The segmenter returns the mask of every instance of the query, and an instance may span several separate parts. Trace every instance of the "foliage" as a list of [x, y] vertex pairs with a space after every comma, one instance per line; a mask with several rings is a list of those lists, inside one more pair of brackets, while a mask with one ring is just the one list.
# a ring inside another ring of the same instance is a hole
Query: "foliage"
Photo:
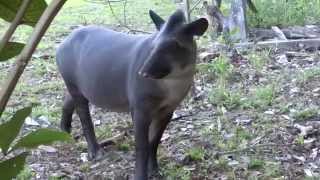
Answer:
[[[17, 111], [9, 120], [1, 124], [0, 125], [0, 145], [1, 153], [0, 165], [1, 179], [6, 180], [10, 180], [14, 178], [28, 178], [30, 174], [26, 172], [25, 174], [18, 177], [16, 176], [24, 169], [26, 158], [29, 153], [27, 149], [37, 148], [39, 145], [50, 144], [56, 141], [66, 141], [71, 139], [68, 133], [47, 129], [39, 129], [20, 138], [17, 138], [26, 118], [31, 114], [31, 107], [27, 107]], [[12, 58], [18, 55], [24, 47], [25, 44], [14, 42], [6, 42], [9, 40], [19, 24], [23, 24], [31, 26], [35, 26], [39, 20], [44, 11], [47, 7], [46, 0], [40, 0], [25, 1], [21, 0], [0, 0], [0, 17], [6, 21], [10, 22], [14, 21], [7, 32], [4, 36], [0, 43], [0, 61], [4, 61]], [[5, 104], [1, 104], [0, 117], [2, 115], [6, 102]], [[10, 97], [11, 93], [8, 95], [1, 97], [1, 101]], [[28, 44], [32, 47], [37, 44]], [[9, 88], [8, 92], [13, 92]], [[17, 14], [21, 14], [23, 16], [18, 16]], [[41, 28], [45, 29], [45, 25]], [[38, 35], [40, 38], [42, 35]]]
[[12, 42], [8, 42], [4, 48], [0, 51], [0, 61], [4, 61], [10, 59], [15, 56], [19, 54], [23, 48], [24, 46], [24, 44], [22, 43]]
[[[39, 129], [24, 136], [16, 140], [20, 130], [27, 116], [29, 116], [31, 112], [31, 107], [27, 107], [17, 111], [10, 120], [0, 125], [0, 145], [1, 151], [5, 157], [10, 157], [12, 158], [5, 158], [5, 160], [0, 161], [0, 172], [2, 172], [2, 177], [4, 180], [8, 179], [8, 180], [13, 178], [17, 176], [21, 170], [23, 170], [28, 152], [24, 151], [12, 157], [13, 154], [16, 150], [21, 150], [17, 152], [20, 152], [24, 149], [28, 149], [37, 148], [39, 145], [50, 144], [56, 141], [66, 141], [70, 140], [70, 136], [66, 133], [48, 129]], [[15, 139], [16, 143], [13, 143]]]
[[[32, 0], [21, 22], [21, 24], [25, 24], [27, 25], [34, 26], [37, 22], [45, 9], [47, 6], [46, 2], [43, 0]], [[9, 22], [13, 21], [23, 0], [9, 0], [11, 1], [5, 0], [0, 0], [0, 17]]]

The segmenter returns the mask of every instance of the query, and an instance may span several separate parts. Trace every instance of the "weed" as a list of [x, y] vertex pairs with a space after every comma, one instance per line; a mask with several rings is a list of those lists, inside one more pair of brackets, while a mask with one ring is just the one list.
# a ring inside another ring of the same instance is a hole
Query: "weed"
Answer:
[[282, 175], [281, 171], [280, 164], [279, 162], [266, 162], [264, 166], [264, 170], [265, 176], [270, 177], [274, 177], [272, 178], [278, 177]]
[[264, 51], [260, 52], [253, 52], [249, 53], [248, 58], [248, 59], [250, 63], [257, 71], [261, 71], [268, 61], [269, 59], [269, 52], [267, 51]]
[[88, 163], [84, 163], [80, 165], [80, 170], [83, 172], [88, 172], [90, 169], [90, 165]]
[[231, 64], [226, 56], [221, 55], [213, 61], [206, 63], [199, 64], [197, 67], [199, 71], [207, 73], [213, 76], [217, 77], [219, 85], [220, 84], [225, 84], [226, 80], [229, 78], [232, 73], [233, 69], [233, 65]]
[[304, 136], [303, 135], [299, 135], [295, 138], [294, 142], [299, 145], [304, 145]]
[[224, 157], [220, 157], [219, 159], [214, 161], [215, 165], [216, 168], [223, 171], [227, 171], [229, 168], [228, 164], [228, 160]]
[[100, 139], [110, 138], [112, 135], [112, 127], [110, 125], [106, 124], [102, 125], [104, 126], [98, 126], [96, 129], [97, 138]]
[[200, 161], [204, 160], [205, 154], [205, 150], [201, 147], [195, 147], [190, 149], [189, 149], [186, 154], [187, 154], [188, 158], [189, 156], [191, 160], [194, 161]]
[[[253, 108], [258, 108], [262, 110], [266, 109], [267, 107], [271, 105], [276, 95], [275, 85], [269, 85], [265, 86], [260, 86], [254, 89], [252, 95], [250, 99], [249, 97], [249, 108], [250, 106]], [[247, 103], [246, 106], [248, 105]]]
[[318, 67], [315, 67], [305, 70], [298, 74], [297, 81], [298, 84], [303, 85], [307, 82], [313, 78], [315, 78], [320, 77], [320, 68]]
[[233, 92], [223, 86], [219, 87], [218, 87], [211, 90], [209, 96], [209, 101], [214, 104], [219, 106], [223, 106], [230, 110], [235, 108], [239, 106], [241, 103], [241, 97], [240, 93], [236, 92]]
[[168, 163], [165, 168], [161, 169], [161, 170], [160, 174], [164, 177], [166, 177], [166, 179], [171, 180], [181, 179], [182, 180], [189, 180], [191, 175], [191, 172], [187, 170], [184, 169], [184, 168], [172, 163]]
[[130, 144], [126, 143], [121, 143], [118, 145], [118, 149], [121, 151], [125, 151], [126, 152], [130, 150]]
[[32, 172], [32, 170], [27, 166], [25, 166], [25, 167], [19, 174], [16, 178], [16, 180], [23, 180], [30, 179], [34, 176], [34, 172]]
[[249, 163], [248, 165], [248, 169], [253, 170], [255, 170], [262, 169], [265, 164], [265, 162], [263, 160], [255, 158], [252, 158]]
[[300, 111], [296, 112], [294, 115], [295, 122], [296, 121], [300, 121], [298, 122], [309, 120], [317, 116], [318, 116], [318, 109], [314, 108], [310, 108]]

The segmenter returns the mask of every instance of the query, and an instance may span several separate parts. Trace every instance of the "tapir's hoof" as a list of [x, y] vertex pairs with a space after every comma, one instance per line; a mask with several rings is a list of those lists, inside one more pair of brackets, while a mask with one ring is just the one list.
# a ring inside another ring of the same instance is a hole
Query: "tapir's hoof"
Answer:
[[61, 130], [70, 134], [71, 132], [71, 126], [68, 126], [64, 124], [61, 124], [60, 127]]
[[149, 164], [148, 169], [149, 178], [150, 177], [156, 177], [160, 175], [158, 166], [156, 163], [155, 165]]
[[104, 157], [105, 153], [104, 149], [100, 147], [98, 149], [93, 152], [89, 152], [88, 157], [89, 155], [89, 160], [93, 161], [97, 161], [102, 159]]

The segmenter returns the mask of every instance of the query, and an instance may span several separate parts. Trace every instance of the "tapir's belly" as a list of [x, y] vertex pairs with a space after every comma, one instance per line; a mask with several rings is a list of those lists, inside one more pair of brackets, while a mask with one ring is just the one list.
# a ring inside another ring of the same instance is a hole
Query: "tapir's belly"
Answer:
[[91, 103], [97, 106], [108, 109], [112, 111], [123, 112], [127, 112], [129, 109], [129, 105], [127, 93], [127, 67], [126, 63], [117, 63], [112, 59], [107, 59], [103, 61], [100, 65], [97, 65], [94, 59], [92, 59], [80, 64], [78, 69], [77, 80], [78, 87], [81, 92], [89, 101]]
[[99, 81], [93, 82], [83, 86], [80, 86], [81, 93], [87, 98], [90, 103], [95, 105], [99, 107], [105, 108], [112, 111], [119, 112], [128, 112], [129, 110], [129, 105], [127, 96], [124, 88], [120, 88], [126, 86], [122, 85], [122, 87], [120, 84], [125, 82], [110, 81], [102, 80], [100, 79]]

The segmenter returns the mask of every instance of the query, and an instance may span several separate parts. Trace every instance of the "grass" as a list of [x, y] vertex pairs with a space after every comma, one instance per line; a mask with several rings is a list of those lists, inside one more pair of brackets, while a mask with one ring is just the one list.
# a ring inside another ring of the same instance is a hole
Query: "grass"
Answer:
[[290, 0], [292, 1], [282, 0], [273, 1], [265, 0], [252, 0], [257, 8], [258, 12], [259, 13], [255, 14], [249, 11], [248, 18], [248, 22], [251, 27], [270, 27], [275, 25], [282, 26], [286, 26], [299, 25], [319, 23], [320, 13], [319, 7], [320, 5], [320, 0]]

